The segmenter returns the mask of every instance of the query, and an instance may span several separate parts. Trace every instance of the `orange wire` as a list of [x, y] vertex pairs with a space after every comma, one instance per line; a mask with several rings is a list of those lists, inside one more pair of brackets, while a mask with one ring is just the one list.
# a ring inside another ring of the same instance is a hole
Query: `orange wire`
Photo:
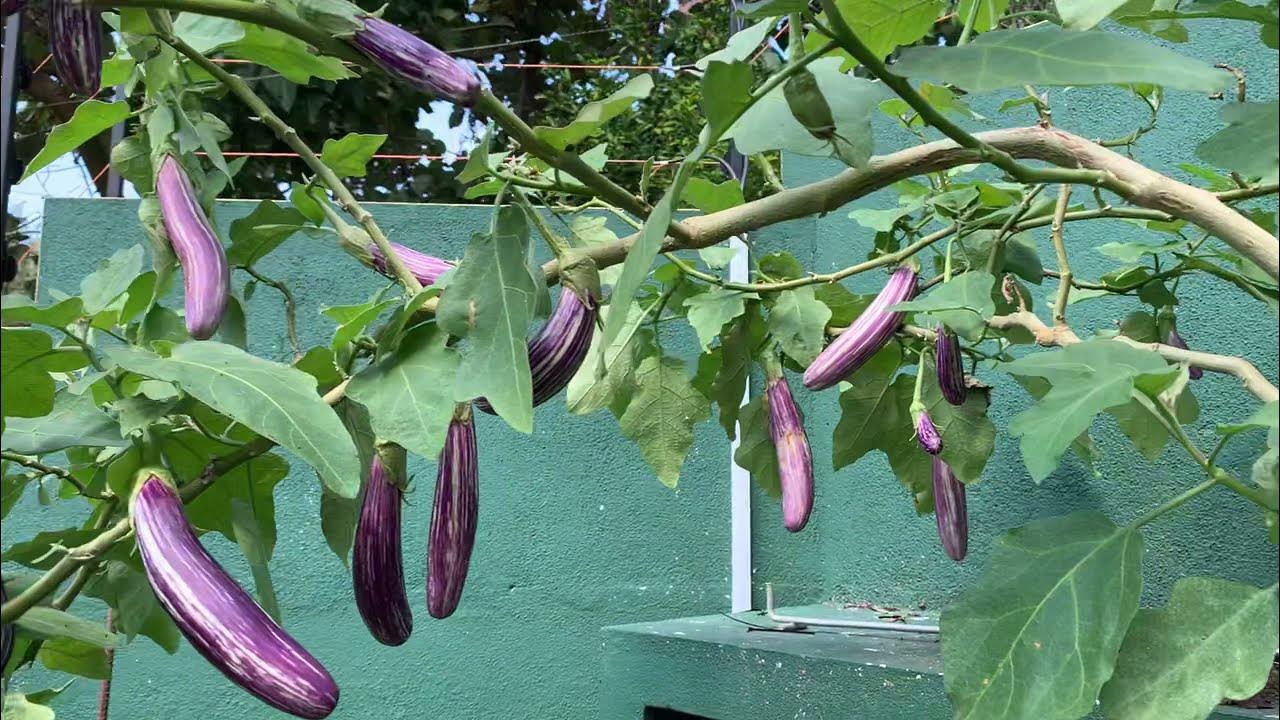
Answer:
[[32, 72], [32, 74], [38, 73], [42, 69], [52, 60], [52, 54], [48, 54], [36, 67]]

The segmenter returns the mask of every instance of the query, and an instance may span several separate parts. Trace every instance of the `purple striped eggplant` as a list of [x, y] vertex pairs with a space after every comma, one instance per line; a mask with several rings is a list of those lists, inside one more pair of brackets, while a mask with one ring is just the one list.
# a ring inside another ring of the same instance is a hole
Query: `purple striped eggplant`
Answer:
[[463, 404], [458, 407], [448, 429], [444, 447], [439, 457], [437, 480], [428, 540], [427, 595], [428, 612], [433, 618], [446, 619], [456, 610], [464, 587], [476, 533], [478, 498], [478, 463], [475, 430], [469, 404]]
[[182, 503], [172, 486], [153, 473], [139, 487], [131, 502], [131, 517], [145, 571], [156, 598], [194, 648], [235, 683], [273, 707], [301, 718], [317, 719], [327, 717], [337, 704], [340, 690], [324, 667], [284, 630], [222, 569], [203, 547], [183, 514]]
[[935, 512], [938, 533], [945, 552], [951, 558], [957, 562], [963, 561], [967, 553], [967, 539], [968, 529], [966, 495], [965, 485], [956, 478], [951, 468], [935, 454], [932, 458], [932, 476]]
[[80, 95], [91, 95], [100, 89], [103, 57], [101, 12], [97, 9], [73, 0], [49, 0], [49, 36], [59, 80]]
[[913, 268], [903, 266], [898, 269], [866, 310], [816, 358], [803, 375], [804, 386], [812, 390], [820, 390], [835, 385], [857, 369], [879, 351], [892, 337], [902, 323], [906, 313], [888, 311], [892, 306], [910, 299], [915, 293], [917, 273]]
[[18, 12], [26, 5], [26, 0], [0, 0], [0, 19], [8, 18], [9, 16]]
[[[559, 393], [577, 372], [589, 349], [596, 317], [596, 302], [590, 298], [585, 302], [573, 289], [566, 287], [561, 293], [556, 309], [543, 327], [528, 343], [528, 353], [533, 389], [533, 406], [537, 406]], [[476, 408], [493, 415], [494, 410], [485, 398], [478, 398], [475, 402]]]
[[913, 413], [916, 417], [915, 425], [918, 442], [924, 451], [932, 455], [938, 455], [943, 450], [943, 441], [936, 427], [929, 416], [926, 410], [921, 409]]
[[[6, 623], [0, 626], [0, 670], [7, 666], [12, 651], [14, 635], [14, 627], [10, 624]], [[0, 581], [0, 605], [3, 605], [8, 599], [3, 587], [3, 583]]]
[[201, 340], [211, 337], [217, 329], [228, 301], [230, 289], [230, 272], [225, 252], [209, 220], [201, 208], [192, 183], [178, 160], [166, 154], [156, 178], [156, 190], [167, 235], [183, 271], [185, 294], [186, 326], [191, 337]]
[[[402, 261], [410, 272], [425, 287], [433, 285], [441, 275], [455, 267], [453, 263], [415, 250], [396, 243], [390, 243], [392, 248]], [[385, 276], [394, 279], [394, 274], [391, 270], [382, 252], [375, 243], [370, 242], [367, 248], [372, 266]]]
[[942, 395], [948, 403], [958, 406], [963, 404], [967, 395], [967, 387], [964, 374], [963, 363], [958, 337], [945, 326], [940, 325], [935, 334], [935, 356], [937, 381]]
[[803, 419], [779, 366], [775, 375], [771, 372], [766, 384], [766, 392], [769, 414], [769, 428], [777, 459], [781, 489], [784, 527], [791, 532], [799, 532], [807, 523], [813, 507], [814, 489], [811, 451], [803, 425]]
[[[1165, 340], [1165, 344], [1183, 350], [1190, 350], [1184, 338], [1182, 338], [1175, 328], [1170, 327]], [[1188, 365], [1188, 375], [1190, 379], [1197, 380], [1203, 377], [1203, 369], [1199, 367]]]
[[403, 449], [392, 445], [380, 449], [372, 461], [354, 542], [352, 569], [355, 599], [359, 613], [375, 639], [386, 645], [397, 646], [406, 642], [412, 631], [412, 615], [404, 585], [401, 542], [401, 518], [402, 492], [400, 483], [405, 476], [405, 457]]
[[350, 42], [389, 74], [407, 82], [414, 87], [464, 106], [471, 106], [479, 96], [480, 88], [479, 78], [469, 67], [409, 32], [393, 24], [373, 16], [364, 16], [362, 28], [356, 31]]

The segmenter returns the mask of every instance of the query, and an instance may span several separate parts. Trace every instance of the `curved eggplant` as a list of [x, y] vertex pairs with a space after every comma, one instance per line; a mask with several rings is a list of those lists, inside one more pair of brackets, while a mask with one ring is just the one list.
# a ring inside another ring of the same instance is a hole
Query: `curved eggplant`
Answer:
[[401, 542], [401, 518], [402, 492], [399, 482], [405, 477], [405, 453], [398, 446], [384, 446], [373, 458], [354, 540], [352, 567], [355, 600], [361, 617], [375, 639], [388, 646], [397, 646], [406, 642], [412, 631], [412, 614], [404, 585]]
[[174, 251], [183, 269], [185, 295], [186, 327], [193, 338], [201, 340], [211, 337], [217, 329], [229, 298], [230, 290], [230, 270], [223, 247], [202, 209], [190, 180], [178, 160], [171, 155], [166, 155], [156, 178], [156, 190], [166, 231]]
[[173, 487], [153, 473], [139, 487], [132, 500], [131, 517], [146, 574], [158, 600], [196, 650], [235, 683], [273, 707], [302, 718], [317, 719], [328, 717], [338, 702], [339, 689], [327, 670], [281, 627], [223, 570], [202, 546], [183, 514], [182, 503]]
[[932, 458], [932, 473], [935, 513], [938, 533], [944, 550], [948, 556], [957, 562], [963, 561], [967, 553], [967, 539], [968, 529], [966, 492], [965, 485], [955, 478], [953, 470], [935, 454]]
[[942, 395], [948, 403], [958, 406], [964, 404], [967, 394], [967, 390], [960, 347], [958, 337], [945, 326], [940, 325], [935, 334], [935, 353], [937, 381]]
[[429, 615], [439, 619], [447, 618], [456, 610], [464, 587], [476, 534], [478, 499], [477, 447], [473, 418], [468, 404], [460, 404], [448, 429], [444, 447], [439, 458], [437, 480], [428, 540], [427, 603]]
[[103, 60], [101, 11], [75, 0], [49, 0], [49, 36], [56, 69], [60, 81], [80, 95], [91, 95], [99, 90], [101, 85], [101, 69]]
[[893, 306], [914, 296], [917, 274], [914, 269], [904, 266], [896, 271], [868, 308], [811, 363], [804, 373], [804, 385], [811, 390], [820, 390], [835, 385], [867, 361], [887, 343], [903, 322], [905, 313], [888, 311]]
[[[453, 263], [418, 251], [396, 243], [390, 243], [392, 248], [408, 269], [425, 288], [433, 284], [441, 275], [455, 267]], [[370, 242], [367, 248], [373, 267], [384, 275], [395, 279], [379, 247], [374, 243]]]
[[789, 532], [798, 532], [806, 525], [813, 507], [814, 489], [811, 451], [804, 428], [802, 417], [780, 368], [777, 375], [768, 378], [766, 388], [769, 416], [769, 428], [777, 459], [781, 487], [784, 525]]
[[932, 455], [938, 455], [943, 450], [943, 441], [936, 427], [925, 410], [920, 410], [916, 415], [916, 433], [919, 444], [924, 451]]
[[471, 106], [479, 96], [480, 84], [478, 77], [467, 66], [409, 32], [393, 24], [373, 16], [362, 17], [363, 27], [355, 32], [349, 41], [392, 76], [399, 78], [420, 89], [464, 106]]

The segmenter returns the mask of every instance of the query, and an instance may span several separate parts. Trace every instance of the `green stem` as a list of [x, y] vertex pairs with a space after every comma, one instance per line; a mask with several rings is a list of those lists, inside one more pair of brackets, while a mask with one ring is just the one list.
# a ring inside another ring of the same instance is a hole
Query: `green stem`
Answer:
[[914, 419], [918, 419], [919, 414], [925, 411], [926, 407], [923, 401], [923, 384], [926, 368], [926, 362], [927, 353], [922, 349], [919, 355], [911, 405], [909, 407], [909, 411]]
[[1135, 529], [1142, 527], [1168, 512], [1173, 510], [1202, 493], [1218, 484], [1217, 480], [1211, 477], [1159, 506], [1149, 511], [1131, 523], [1130, 527]]
[[570, 249], [565, 240], [554, 232], [533, 204], [529, 200], [525, 191], [518, 187], [512, 187], [512, 194], [524, 210], [526, 214], [538, 230], [557, 259], [563, 262]]
[[1019, 163], [1008, 153], [978, 139], [954, 123], [934, 107], [903, 77], [890, 72], [880, 57], [866, 46], [846, 22], [834, 0], [822, 0], [822, 7], [839, 44], [877, 78], [908, 104], [929, 124], [963, 147], [976, 151], [981, 159], [994, 165], [1024, 183], [1045, 182], [1086, 184], [1105, 188], [1127, 198], [1135, 194], [1135, 188], [1108, 172], [1087, 169], [1051, 168], [1033, 168]]
[[286, 318], [288, 340], [296, 360], [302, 356], [296, 321], [296, 304], [294, 296], [286, 284], [263, 274], [251, 265], [247, 265], [240, 268], [259, 282], [274, 288], [282, 295]]
[[113, 496], [90, 492], [85, 484], [64, 468], [47, 465], [36, 458], [23, 455], [4, 449], [0, 454], [0, 458], [10, 461], [37, 471], [45, 475], [51, 475], [59, 478], [75, 487], [79, 494], [88, 498], [99, 500], [107, 500]]
[[1030, 210], [1035, 199], [1043, 190], [1045, 186], [1041, 184], [1033, 187], [1025, 193], [1016, 210], [1006, 221], [997, 233], [992, 243], [987, 262], [987, 272], [992, 275], [996, 274], [999, 269], [1000, 253], [1008, 236], [1012, 233], [1015, 227]]
[[981, 4], [984, 0], [973, 0], [968, 16], [965, 21], [961, 34], [957, 41], [957, 46], [962, 46], [968, 43], [973, 31]]
[[1052, 316], [1056, 326], [1061, 327], [1067, 326], [1065, 314], [1072, 285], [1072, 273], [1065, 245], [1063, 226], [1064, 220], [1071, 193], [1071, 185], [1063, 183], [1060, 187], [1060, 191], [1055, 206], [1051, 229], [1051, 239], [1057, 256], [1059, 276], [1060, 280], [1053, 308]]

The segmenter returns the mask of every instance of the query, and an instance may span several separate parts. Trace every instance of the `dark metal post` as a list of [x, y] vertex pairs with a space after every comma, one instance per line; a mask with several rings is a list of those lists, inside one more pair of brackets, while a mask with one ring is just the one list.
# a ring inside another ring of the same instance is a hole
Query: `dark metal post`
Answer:
[[[103, 197], [111, 197], [116, 198], [123, 197], [123, 178], [116, 170], [114, 166], [109, 166]], [[127, 122], [120, 122], [111, 129], [111, 147], [113, 148], [124, 139], [127, 128]], [[124, 98], [123, 85], [115, 87], [117, 98]]]
[[0, 203], [0, 221], [7, 217], [12, 177], [10, 172], [15, 160], [14, 133], [17, 98], [20, 78], [22, 13], [17, 12], [8, 18], [4, 26], [2, 68], [0, 72], [0, 177], [0, 188], [3, 199]]

